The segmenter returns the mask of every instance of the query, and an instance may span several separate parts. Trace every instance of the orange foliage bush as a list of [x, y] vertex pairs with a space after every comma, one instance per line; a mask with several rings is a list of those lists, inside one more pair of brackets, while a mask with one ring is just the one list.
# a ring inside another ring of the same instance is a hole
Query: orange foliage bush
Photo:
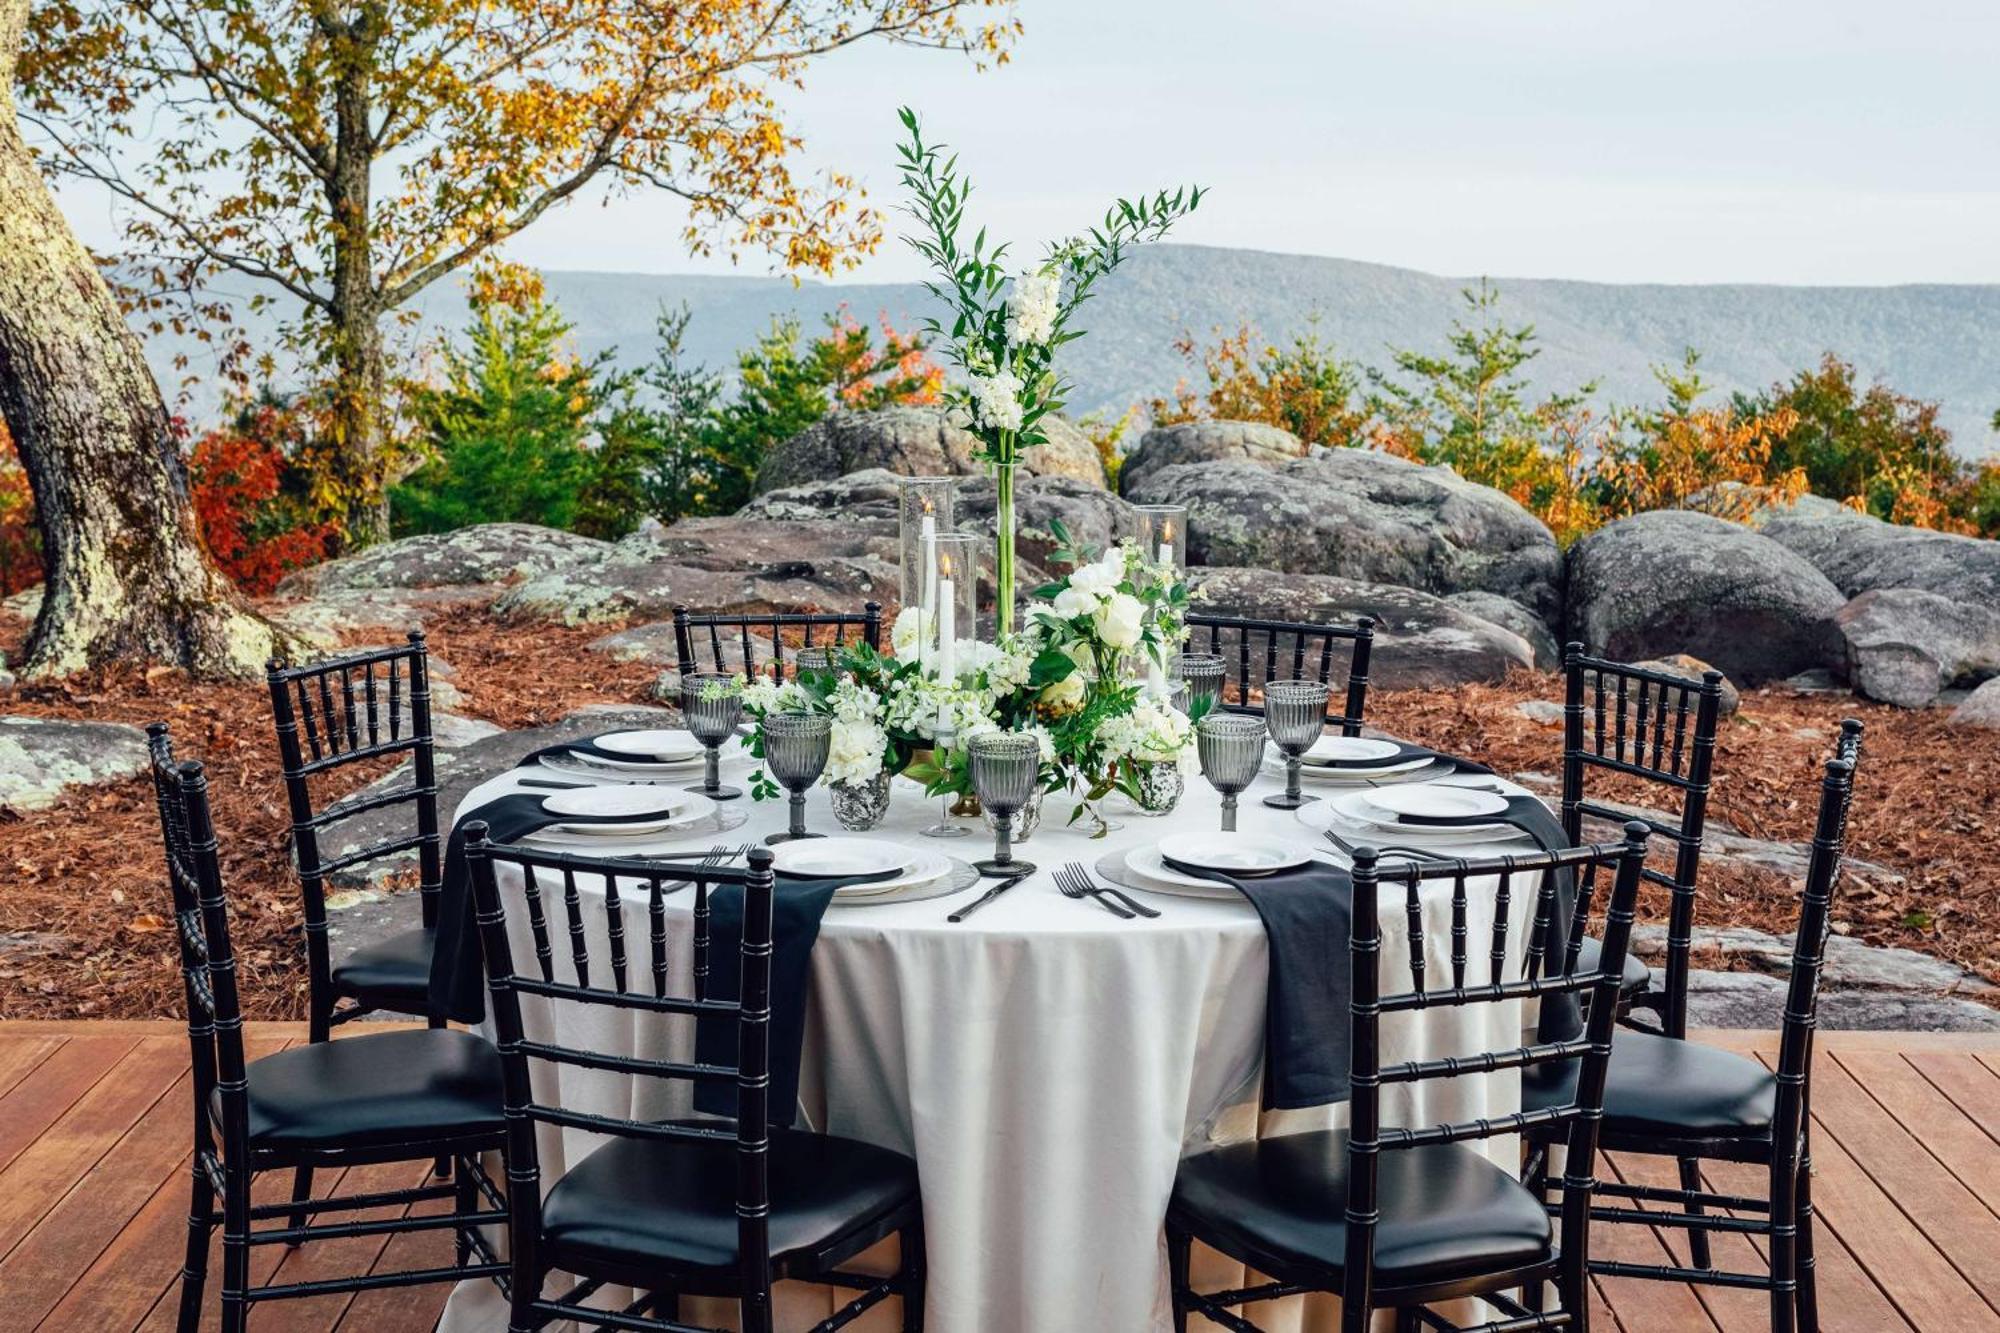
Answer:
[[303, 520], [299, 508], [282, 494], [287, 458], [281, 442], [302, 432], [295, 413], [268, 404], [246, 412], [233, 427], [210, 431], [196, 443], [191, 460], [192, 498], [203, 537], [217, 566], [244, 590], [256, 594], [270, 593], [286, 573], [329, 557], [339, 536], [338, 523]]
[[4, 423], [0, 423], [0, 595], [10, 595], [39, 583], [43, 577], [33, 497], [26, 474]]

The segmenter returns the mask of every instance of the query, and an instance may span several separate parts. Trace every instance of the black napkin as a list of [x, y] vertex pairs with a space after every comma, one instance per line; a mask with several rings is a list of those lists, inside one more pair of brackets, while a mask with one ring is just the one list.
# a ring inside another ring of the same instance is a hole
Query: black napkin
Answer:
[[[1165, 858], [1168, 865], [1184, 874], [1232, 885], [1250, 901], [1263, 922], [1269, 943], [1270, 971], [1267, 996], [1264, 1101], [1269, 1109], [1292, 1109], [1347, 1100], [1349, 1089], [1351, 975], [1348, 963], [1352, 921], [1352, 880], [1347, 870], [1319, 861], [1265, 875], [1234, 875]], [[1509, 796], [1507, 814], [1456, 821], [1463, 823], [1508, 822], [1526, 833], [1545, 851], [1569, 845], [1560, 825], [1544, 805], [1531, 796]], [[1572, 994], [1543, 998], [1538, 1033], [1540, 1040], [1566, 1039], [1582, 1031], [1580, 1007]], [[1547, 957], [1560, 957], [1574, 901], [1574, 878], [1565, 870], [1556, 876], [1557, 920], [1552, 925]]]
[[1351, 974], [1348, 963], [1352, 914], [1352, 880], [1344, 869], [1319, 861], [1265, 875], [1237, 875], [1166, 859], [1166, 864], [1182, 873], [1234, 886], [1250, 901], [1262, 920], [1269, 943], [1270, 961], [1266, 1018], [1264, 1102], [1269, 1109], [1292, 1109], [1344, 1101], [1349, 1097], [1349, 1049]]
[[477, 1023], [485, 1017], [486, 987], [483, 959], [465, 849], [465, 827], [481, 819], [489, 825], [488, 837], [491, 842], [506, 844], [554, 824], [615, 824], [632, 822], [629, 815], [606, 816], [562, 815], [549, 812], [542, 806], [549, 792], [533, 791], [505, 794], [463, 814], [454, 825], [446, 845], [430, 983], [430, 1007], [461, 1023]]
[[[825, 913], [838, 887], [889, 879], [903, 872], [891, 870], [862, 875], [818, 879], [777, 876], [774, 893], [769, 1040], [770, 1080], [766, 1119], [773, 1126], [791, 1127], [796, 1116], [810, 958]], [[706, 998], [734, 1004], [740, 997], [740, 956], [745, 892], [740, 885], [720, 884], [709, 889], [711, 978]], [[696, 1059], [701, 1064], [735, 1065], [738, 1055], [739, 1022], [734, 1017], [697, 1019]], [[739, 1110], [735, 1083], [702, 1079], [695, 1088], [693, 1106], [704, 1113], [734, 1117]]]

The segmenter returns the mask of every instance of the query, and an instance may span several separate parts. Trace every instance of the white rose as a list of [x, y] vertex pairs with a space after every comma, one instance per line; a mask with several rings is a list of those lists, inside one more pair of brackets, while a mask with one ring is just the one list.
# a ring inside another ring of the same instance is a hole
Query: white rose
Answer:
[[1080, 567], [1072, 573], [1067, 581], [1068, 586], [1101, 596], [1109, 596], [1124, 578], [1124, 560], [1122, 548], [1114, 548], [1097, 561]]
[[1054, 711], [1066, 712], [1082, 705], [1085, 691], [1084, 681], [1081, 675], [1074, 672], [1060, 680], [1044, 687], [1039, 696], [1039, 701]]
[[924, 635], [924, 616], [921, 607], [911, 606], [900, 610], [892, 627], [891, 642], [894, 655], [900, 658], [908, 658], [917, 654]]
[[867, 782], [880, 774], [882, 766], [882, 753], [887, 739], [880, 728], [869, 722], [837, 722], [832, 726], [825, 776], [829, 782]]
[[1137, 598], [1125, 593], [1113, 593], [1095, 615], [1094, 622], [1098, 635], [1107, 646], [1117, 651], [1126, 651], [1137, 645], [1141, 638], [1145, 608]]
[[1098, 593], [1070, 584], [1059, 591], [1053, 600], [1052, 610], [1059, 618], [1067, 620], [1096, 614], [1102, 603], [1102, 598]]

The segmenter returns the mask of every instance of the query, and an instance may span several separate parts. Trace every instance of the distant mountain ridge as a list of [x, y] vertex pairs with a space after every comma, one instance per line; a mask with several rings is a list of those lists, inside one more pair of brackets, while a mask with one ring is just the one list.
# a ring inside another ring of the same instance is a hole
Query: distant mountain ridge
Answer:
[[[1833, 351], [1905, 393], [1937, 401], [1961, 451], [1979, 457], [2000, 446], [1990, 422], [2000, 403], [2000, 284], [1873, 287], [1621, 284], [1498, 278], [1504, 319], [1535, 324], [1544, 350], [1529, 368], [1538, 390], [1568, 390], [1595, 378], [1601, 402], [1651, 403], [1660, 396], [1649, 367], [1679, 360], [1685, 346], [1701, 350], [1703, 375], [1721, 392], [1761, 389]], [[1319, 332], [1343, 357], [1386, 366], [1390, 347], [1437, 348], [1462, 307], [1458, 292], [1478, 279], [1441, 276], [1361, 261], [1198, 246], [1162, 245], [1140, 250], [1103, 286], [1082, 320], [1091, 335], [1065, 349], [1064, 364], [1076, 384], [1069, 411], [1122, 408], [1169, 391], [1189, 370], [1171, 344], [1185, 331], [1204, 341], [1247, 322], [1271, 339], [1287, 339], [1317, 319]], [[794, 314], [810, 327], [842, 305], [863, 320], [885, 314], [904, 327], [934, 308], [919, 284], [794, 283], [783, 277], [630, 274], [553, 270], [544, 274], [549, 294], [575, 324], [578, 349], [587, 354], [616, 347], [621, 365], [641, 365], [654, 355], [654, 320], [662, 304], [692, 309], [687, 349], [691, 359], [721, 370], [779, 314]], [[418, 336], [461, 325], [465, 312], [458, 289], [440, 285], [418, 300]], [[178, 379], [170, 360], [177, 350], [201, 365], [195, 344], [156, 338], [149, 349], [164, 384]], [[190, 402], [197, 417], [212, 411], [213, 391], [202, 390]]]

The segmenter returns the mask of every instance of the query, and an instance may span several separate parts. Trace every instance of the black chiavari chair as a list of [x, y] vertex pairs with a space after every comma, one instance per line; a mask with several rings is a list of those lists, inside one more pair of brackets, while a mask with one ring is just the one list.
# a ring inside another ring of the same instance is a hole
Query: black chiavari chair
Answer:
[[[1663, 989], [1651, 991], [1651, 971], [1629, 953], [1621, 986], [1621, 1009], [1644, 1008], [1660, 1013], [1663, 1031], [1676, 1037], [1685, 1033], [1686, 989], [1699, 868], [1720, 713], [1722, 672], [1711, 670], [1696, 680], [1586, 655], [1583, 644], [1571, 642], [1564, 649], [1565, 688], [1561, 815], [1565, 833], [1573, 843], [1582, 840], [1585, 817], [1618, 822], [1635, 817], [1632, 811], [1588, 799], [1586, 778], [1594, 771], [1616, 773], [1657, 786], [1678, 802], [1678, 819], [1664, 820], [1638, 814], [1673, 850], [1672, 872], [1647, 867], [1644, 879], [1668, 889], [1670, 903]], [[1584, 941], [1584, 962], [1590, 966], [1596, 943]]]
[[[782, 680], [787, 674], [788, 654], [799, 648], [844, 646], [852, 639], [879, 650], [881, 643], [881, 606], [870, 600], [860, 614], [821, 612], [751, 613], [693, 611], [679, 606], [672, 612], [679, 672], [682, 677], [695, 672], [740, 672], [748, 678], [765, 673]], [[797, 645], [786, 645], [786, 631], [795, 631], [800, 641]]]
[[[513, 1211], [510, 1333], [529, 1333], [556, 1319], [641, 1333], [715, 1333], [681, 1321], [682, 1295], [735, 1298], [743, 1333], [772, 1333], [771, 1283], [790, 1277], [858, 1290], [855, 1300], [815, 1327], [815, 1333], [836, 1329], [893, 1294], [901, 1297], [905, 1333], [923, 1325], [923, 1223], [916, 1164], [900, 1153], [865, 1143], [769, 1125], [769, 1033], [774, 885], [770, 850], [754, 847], [744, 869], [579, 856], [493, 845], [478, 822], [467, 826], [469, 863], [487, 964], [506, 1091]], [[734, 1065], [606, 1055], [527, 1037], [522, 998], [731, 1025], [736, 1035]], [[738, 1104], [735, 1118], [640, 1120], [588, 1113], [536, 1100], [530, 1075], [533, 1063], [559, 1073], [564, 1066], [669, 1082], [734, 1084]], [[723, 1001], [709, 995], [711, 893], [726, 886], [744, 895], [740, 958], [714, 961], [740, 966], [739, 999]], [[543, 1125], [607, 1135], [609, 1141], [569, 1168], [543, 1195], [535, 1132]], [[688, 887], [693, 961], [685, 985], [672, 984], [665, 898]], [[534, 958], [529, 971], [516, 967], [496, 870], [502, 864], [517, 874]], [[889, 1235], [899, 1235], [903, 1262], [886, 1278], [842, 1271], [840, 1266]], [[618, 1311], [582, 1306], [608, 1285], [634, 1288], [640, 1298]], [[603, 912], [606, 952], [593, 960], [586, 914]], [[542, 1285], [556, 1272], [577, 1280], [562, 1297], [544, 1298]], [[585, 908], [582, 877], [602, 883], [601, 907]], [[642, 936], [624, 924], [627, 910], [645, 921]]]
[[[1195, 1154], [1181, 1163], [1166, 1221], [1176, 1330], [1185, 1333], [1189, 1312], [1241, 1333], [1257, 1327], [1228, 1307], [1305, 1291], [1337, 1292], [1347, 1333], [1369, 1329], [1373, 1310], [1398, 1310], [1398, 1329], [1455, 1327], [1427, 1306], [1477, 1295], [1502, 1313], [1488, 1331], [1583, 1327], [1588, 1319], [1588, 1234], [1599, 1109], [1615, 1023], [1616, 968], [1629, 939], [1648, 829], [1634, 821], [1622, 842], [1480, 861], [1382, 863], [1373, 848], [1358, 848], [1352, 867], [1350, 1129], [1277, 1136]], [[1581, 1034], [1495, 1050], [1382, 1064], [1380, 1026], [1382, 1015], [1562, 997], [1590, 998]], [[1383, 1087], [1546, 1067], [1567, 1070], [1580, 1093], [1572, 1102], [1465, 1121], [1410, 1127], [1382, 1126]], [[1463, 1144], [1530, 1131], [1561, 1137], [1568, 1147], [1558, 1233], [1533, 1188]], [[1409, 930], [1407, 966], [1412, 988], [1382, 995], [1381, 889], [1401, 884]], [[1269, 1276], [1266, 1284], [1218, 1293], [1195, 1293], [1187, 1274], [1194, 1239]], [[1426, 884], [1451, 883], [1450, 977], [1431, 985], [1422, 896]], [[1601, 869], [1611, 874], [1601, 955], [1609, 972], [1582, 969], [1563, 942], [1577, 937], [1589, 919]], [[1493, 918], [1485, 957], [1471, 951], [1464, 926], [1473, 893], [1490, 896]], [[1554, 1283], [1561, 1310], [1537, 1315], [1506, 1293]], [[1528, 930], [1510, 931], [1517, 886], [1534, 894]], [[1559, 908], [1560, 876], [1570, 876], [1576, 897], [1567, 921]]]
[[[1605, 1151], [1661, 1156], [1698, 1164], [1692, 1174], [1684, 1166], [1680, 1188], [1611, 1183], [1599, 1186], [1599, 1194], [1625, 1202], [1592, 1209], [1596, 1221], [1688, 1231], [1690, 1266], [1593, 1260], [1593, 1273], [1767, 1290], [1774, 1333], [1818, 1329], [1811, 1198], [1810, 1081], [1820, 981], [1863, 727], [1853, 719], [1844, 722], [1834, 756], [1824, 765], [1816, 822], [1794, 942], [1775, 1073], [1748, 1057], [1645, 1031], [1621, 1032], [1607, 1072], [1601, 1145]], [[1701, 1244], [1713, 1230], [1765, 1238], [1768, 1273], [1718, 1271]], [[1697, 1166], [1703, 1159], [1765, 1166], [1769, 1185], [1763, 1199], [1706, 1190]], [[1528, 1078], [1523, 1089], [1526, 1105], [1545, 1108], [1563, 1104], [1574, 1092], [1558, 1080]], [[1530, 1178], [1540, 1177], [1547, 1159], [1545, 1143], [1531, 1155]]]
[[[300, 666], [267, 665], [267, 678], [291, 820], [291, 845], [304, 900], [304, 929], [309, 975], [309, 1027], [312, 1041], [326, 1041], [333, 1027], [371, 1012], [386, 1011], [428, 1017], [434, 1027], [444, 1023], [429, 1007], [429, 975], [443, 870], [427, 656], [423, 632], [413, 629], [402, 647], [373, 649]], [[415, 851], [417, 861], [422, 926], [357, 949], [336, 963], [330, 956], [325, 898], [328, 879], [344, 870]], [[409, 757], [409, 776], [387, 789], [315, 806], [313, 781], [327, 774], [403, 754]], [[406, 806], [411, 810], [411, 827], [337, 856], [326, 856], [321, 845], [344, 821], [366, 813]]]
[[[1351, 625], [1315, 624], [1193, 613], [1187, 617], [1190, 649], [1218, 654], [1225, 661], [1225, 678], [1219, 704], [1225, 711], [1261, 713], [1261, 703], [1252, 703], [1252, 695], [1270, 679], [1315, 679], [1335, 688], [1329, 698], [1328, 724], [1338, 723], [1343, 735], [1358, 736], [1363, 726], [1375, 621], [1361, 616]], [[1345, 667], [1344, 692], [1338, 685], [1336, 670]], [[1341, 699], [1341, 712], [1332, 711], [1334, 699]]]
[[[506, 1222], [505, 1202], [478, 1163], [479, 1154], [504, 1148], [500, 1061], [492, 1045], [470, 1033], [416, 1029], [303, 1046], [247, 1063], [218, 846], [201, 764], [174, 762], [166, 724], [147, 728], [186, 1001], [192, 1058], [193, 1123], [192, 1198], [178, 1318], [179, 1333], [194, 1333], [201, 1323], [210, 1237], [219, 1220], [222, 1232], [221, 1326], [225, 1333], [242, 1333], [254, 1303], [507, 1274], [475, 1228]], [[457, 1232], [457, 1257], [451, 1266], [251, 1286], [252, 1248], [442, 1229]], [[251, 1185], [259, 1172], [433, 1161], [442, 1157], [455, 1163], [453, 1183], [253, 1206]], [[326, 1213], [387, 1209], [388, 1218], [341, 1222], [320, 1220]], [[451, 1211], [404, 1216], [404, 1208], [446, 1198]], [[257, 1229], [256, 1223], [283, 1218], [282, 1225]]]

